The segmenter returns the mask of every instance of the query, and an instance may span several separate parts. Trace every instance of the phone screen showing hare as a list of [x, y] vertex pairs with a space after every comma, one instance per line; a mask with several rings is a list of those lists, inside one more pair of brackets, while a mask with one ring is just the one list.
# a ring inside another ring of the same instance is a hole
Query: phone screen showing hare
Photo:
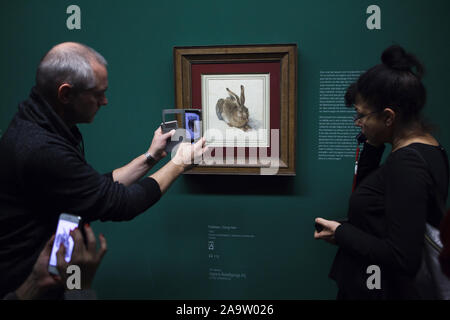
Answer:
[[203, 118], [206, 138], [213, 146], [234, 146], [263, 147], [268, 146], [269, 141], [267, 133], [270, 131], [270, 91], [270, 74], [239, 74], [209, 75], [202, 75], [202, 98]]

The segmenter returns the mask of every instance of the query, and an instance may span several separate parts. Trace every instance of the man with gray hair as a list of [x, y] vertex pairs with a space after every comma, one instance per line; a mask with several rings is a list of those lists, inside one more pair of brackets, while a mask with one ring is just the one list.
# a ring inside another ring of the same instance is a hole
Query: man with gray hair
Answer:
[[148, 151], [134, 159], [130, 163], [107, 174], [101, 175], [85, 161], [82, 136], [76, 124], [92, 122], [98, 110], [108, 102], [105, 93], [108, 87], [107, 62], [98, 52], [80, 43], [67, 42], [55, 46], [41, 59], [36, 76], [36, 85], [31, 91], [29, 98], [20, 104], [19, 109], [0, 141], [0, 298], [6, 293], [15, 290], [25, 279], [31, 271], [35, 261], [46, 242], [55, 231], [59, 214], [65, 212], [82, 216], [86, 222], [95, 220], [108, 221], [122, 221], [132, 219], [158, 201], [174, 180], [191, 165], [188, 161], [205, 153], [204, 138], [194, 145], [182, 144], [173, 158], [159, 170], [147, 178], [142, 179], [155, 163], [165, 156], [166, 142], [175, 132], [163, 134], [160, 127], [156, 130]]

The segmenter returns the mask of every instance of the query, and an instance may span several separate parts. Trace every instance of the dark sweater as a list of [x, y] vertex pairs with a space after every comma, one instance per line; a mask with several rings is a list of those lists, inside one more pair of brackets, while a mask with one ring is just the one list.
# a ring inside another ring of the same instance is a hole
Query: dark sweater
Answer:
[[[349, 201], [348, 222], [343, 224], [336, 229], [335, 238], [339, 248], [329, 276], [337, 281], [339, 289], [338, 297], [350, 299], [395, 299], [418, 298], [413, 285], [414, 277], [420, 267], [426, 221], [437, 228], [442, 218], [442, 211], [436, 206], [432, 174], [437, 182], [437, 191], [443, 199], [447, 198], [449, 180], [445, 152], [442, 148], [419, 143], [415, 143], [390, 154], [383, 165], [379, 166], [384, 147], [378, 148], [366, 144], [360, 158], [357, 179], [357, 187], [351, 196]], [[366, 273], [369, 265], [378, 265], [381, 271], [381, 290], [368, 290], [366, 282], [370, 275]], [[424, 158], [423, 160], [412, 148], [416, 149]]]
[[28, 99], [19, 105], [19, 109], [0, 141], [0, 298], [6, 293], [15, 290], [26, 278], [45, 243], [56, 230], [59, 213], [70, 213], [82, 216], [87, 221], [99, 220], [104, 221], [119, 221], [130, 220], [147, 209], [160, 199], [161, 193], [158, 183], [154, 179], [146, 178], [128, 187], [113, 181], [112, 174], [101, 175], [86, 162], [82, 145], [82, 137], [77, 127], [69, 128], [42, 97], [34, 87]]

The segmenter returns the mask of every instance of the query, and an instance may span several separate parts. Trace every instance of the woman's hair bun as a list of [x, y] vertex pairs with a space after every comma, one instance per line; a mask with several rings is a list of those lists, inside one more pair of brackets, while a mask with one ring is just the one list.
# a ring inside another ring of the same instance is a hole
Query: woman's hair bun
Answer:
[[393, 45], [386, 49], [382, 54], [381, 59], [384, 65], [388, 66], [389, 68], [402, 71], [406, 71], [413, 72], [412, 69], [413, 67], [417, 68], [415, 73], [420, 79], [424, 73], [424, 68], [423, 66], [414, 55], [406, 52], [401, 46], [397, 45]]

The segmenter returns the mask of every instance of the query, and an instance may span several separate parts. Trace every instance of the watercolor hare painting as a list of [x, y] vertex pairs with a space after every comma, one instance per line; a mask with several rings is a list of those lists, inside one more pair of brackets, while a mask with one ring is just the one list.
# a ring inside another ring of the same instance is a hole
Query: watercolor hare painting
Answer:
[[249, 113], [248, 108], [244, 105], [245, 101], [244, 86], [240, 85], [241, 93], [239, 97], [227, 87], [226, 90], [230, 96], [226, 98], [218, 100], [216, 106], [216, 112], [219, 119], [225, 121], [230, 127], [234, 127], [247, 131], [252, 128], [248, 125], [249, 119]]

